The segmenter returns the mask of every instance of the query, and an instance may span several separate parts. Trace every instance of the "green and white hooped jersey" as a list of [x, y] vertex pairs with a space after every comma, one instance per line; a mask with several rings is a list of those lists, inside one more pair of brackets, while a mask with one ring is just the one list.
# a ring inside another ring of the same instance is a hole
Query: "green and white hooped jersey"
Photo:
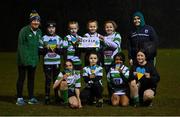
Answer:
[[67, 35], [64, 40], [63, 44], [64, 48], [67, 48], [67, 59], [71, 59], [72, 60], [74, 65], [80, 65], [81, 63], [81, 61], [79, 57], [75, 55], [76, 48], [75, 47], [75, 43], [76, 43], [78, 38], [82, 38], [81, 37], [77, 35], [78, 36], [68, 35]]
[[[74, 93], [75, 88], [80, 88], [81, 86], [81, 84], [80, 73], [75, 71], [76, 70], [74, 70], [70, 72], [66, 72], [64, 73], [68, 74], [67, 80], [68, 88], [69, 89], [73, 91]], [[58, 76], [57, 80], [61, 79], [63, 77], [63, 73], [61, 71]]]
[[[114, 56], [119, 52], [121, 51], [121, 37], [119, 33], [116, 32], [111, 35], [105, 36], [105, 42], [104, 40], [105, 45], [104, 52], [104, 64], [107, 65], [111, 65], [111, 64], [113, 61]], [[115, 48], [115, 44], [117, 47]], [[114, 51], [114, 47], [115, 49]]]
[[[101, 76], [102, 78], [103, 74], [103, 68], [100, 66], [97, 65], [93, 66], [87, 66], [83, 68], [83, 76], [88, 76], [94, 74], [96, 76]], [[101, 84], [102, 86], [102, 81], [101, 80], [99, 81]]]
[[[43, 45], [45, 45], [49, 44], [50, 46], [50, 48], [56, 48], [56, 45], [58, 45], [61, 49], [62, 45], [62, 40], [58, 35], [54, 36], [50, 36], [46, 35], [42, 37]], [[59, 54], [51, 52], [48, 52], [44, 57], [44, 64], [47, 65], [52, 65], [61, 64], [61, 60], [59, 59], [61, 59]]]
[[122, 71], [123, 76], [128, 80], [129, 76], [129, 68], [124, 65], [116, 65], [115, 67], [111, 67], [110, 70], [107, 75], [107, 79], [108, 83], [111, 83], [114, 88], [117, 87], [119, 87], [124, 84], [124, 81], [118, 69], [121, 69]]

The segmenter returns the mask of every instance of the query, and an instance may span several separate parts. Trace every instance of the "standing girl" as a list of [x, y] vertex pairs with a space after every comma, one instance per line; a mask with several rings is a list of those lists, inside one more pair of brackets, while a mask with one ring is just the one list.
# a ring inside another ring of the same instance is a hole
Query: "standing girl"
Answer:
[[117, 25], [114, 21], [110, 20], [105, 22], [105, 25], [104, 29], [105, 27], [106, 36], [102, 37], [101, 39], [104, 43], [103, 42], [104, 46], [103, 45], [104, 49], [103, 47], [104, 54], [104, 62], [106, 73], [109, 71], [111, 63], [112, 63], [114, 57], [117, 53], [121, 51], [121, 37], [119, 33], [115, 31], [117, 27]]
[[77, 33], [79, 29], [79, 27], [78, 22], [74, 21], [70, 21], [68, 25], [69, 35], [67, 35], [64, 39], [64, 48], [67, 48], [67, 57], [65, 58], [72, 60], [75, 68], [77, 70], [81, 70], [81, 63], [80, 56], [80, 52], [78, 47], [80, 39], [81, 38]]
[[[60, 53], [60, 49], [62, 46], [62, 38], [57, 35], [56, 34], [56, 23], [53, 21], [48, 21], [47, 24], [47, 35], [44, 35], [42, 39], [43, 43], [44, 57], [44, 71], [46, 80], [45, 81], [45, 104], [49, 104], [50, 102], [50, 92], [51, 82], [53, 79], [53, 83], [55, 81], [59, 73], [60, 69], [61, 62]], [[55, 89], [54, 91], [55, 95], [55, 101], [59, 101], [58, 92], [59, 91]]]
[[[102, 37], [98, 32], [97, 34], [98, 26], [98, 22], [95, 20], [89, 20], [87, 24], [88, 33], [87, 33], [83, 36], [89, 38], [90, 37], [94, 37], [101, 38]], [[86, 48], [85, 51], [85, 60], [88, 60], [89, 55], [92, 51], [101, 52], [100, 49], [101, 45], [98, 47], [90, 48]], [[88, 61], [85, 61], [85, 65], [87, 65]], [[99, 43], [100, 45], [100, 42]]]

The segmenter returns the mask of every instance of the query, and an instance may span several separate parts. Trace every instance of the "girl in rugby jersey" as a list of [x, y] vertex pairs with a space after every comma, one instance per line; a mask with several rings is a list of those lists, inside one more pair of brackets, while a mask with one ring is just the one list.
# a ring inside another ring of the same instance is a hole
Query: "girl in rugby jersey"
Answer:
[[78, 34], [77, 35], [79, 29], [79, 25], [78, 22], [74, 21], [70, 21], [68, 24], [68, 26], [69, 34], [64, 38], [64, 42], [63, 45], [65, 49], [66, 47], [67, 51], [67, 57], [64, 57], [71, 60], [72, 60], [74, 65], [74, 69], [78, 70], [80, 71], [82, 67], [81, 66], [80, 53], [80, 49], [78, 48], [79, 42], [81, 38]]
[[[45, 81], [45, 104], [49, 104], [50, 102], [50, 88], [51, 82], [53, 79], [53, 83], [55, 81], [58, 75], [60, 70], [61, 60], [60, 53], [60, 49], [62, 46], [62, 41], [61, 37], [56, 34], [56, 23], [53, 21], [48, 21], [47, 24], [47, 35], [44, 35], [42, 38], [42, 46], [40, 47], [43, 52], [44, 56], [44, 65]], [[59, 101], [58, 92], [59, 91], [55, 89], [54, 91], [55, 95], [55, 101]]]
[[106, 36], [99, 38], [103, 41], [103, 45], [104, 49], [103, 47], [104, 61], [104, 63], [106, 74], [109, 70], [110, 66], [112, 63], [114, 57], [117, 53], [121, 51], [121, 37], [119, 33], [115, 31], [117, 27], [117, 25], [114, 21], [110, 20], [108, 21], [106, 21], [104, 27], [106, 34]]
[[[87, 33], [83, 36], [88, 38], [93, 37], [101, 38], [103, 36], [98, 33], [97, 32], [98, 28], [98, 24], [97, 20], [91, 19], [93, 20], [89, 20], [87, 24], [88, 33]], [[89, 65], [87, 64], [89, 60], [88, 61], [89, 54], [93, 51], [100, 52], [101, 55], [102, 53], [101, 52], [101, 48], [102, 48], [100, 43], [100, 39], [99, 42], [98, 42], [100, 46], [98, 47], [91, 48], [87, 48], [83, 49], [86, 51], [84, 51], [85, 53], [85, 66]], [[100, 59], [103, 57], [98, 58]]]
[[102, 92], [103, 92], [102, 81], [103, 72], [103, 68], [97, 64], [98, 62], [98, 57], [97, 53], [93, 52], [92, 51], [89, 55], [89, 65], [83, 68], [83, 78], [86, 85], [85, 86], [85, 87], [81, 93], [81, 96], [82, 100], [89, 104], [93, 104], [93, 101], [97, 101], [94, 103], [96, 103], [96, 107], [102, 107], [103, 103]]
[[119, 53], [117, 53], [114, 57], [114, 61], [111, 68], [110, 69], [110, 70], [107, 75], [108, 89], [111, 100], [111, 104], [114, 106], [120, 105], [123, 106], [128, 106], [129, 102], [128, 93], [129, 95], [129, 87], [128, 83], [129, 73], [129, 69], [128, 67], [124, 65], [125, 59], [125, 55], [121, 52]]
[[65, 104], [66, 104], [70, 103], [69, 104], [71, 108], [82, 108], [80, 97], [80, 90], [81, 84], [80, 75], [75, 69], [74, 71], [73, 65], [73, 61], [71, 60], [66, 60], [65, 63], [65, 68], [64, 72], [60, 72], [57, 79], [54, 84], [53, 87], [54, 89], [58, 89], [58, 87], [61, 93], [61, 97], [62, 95]]

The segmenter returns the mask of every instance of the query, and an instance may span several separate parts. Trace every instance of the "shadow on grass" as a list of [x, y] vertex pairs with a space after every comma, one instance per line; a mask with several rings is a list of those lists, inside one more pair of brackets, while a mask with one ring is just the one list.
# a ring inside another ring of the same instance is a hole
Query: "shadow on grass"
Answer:
[[13, 105], [16, 101], [16, 96], [4, 96], [0, 95], [0, 101], [2, 102], [13, 103]]

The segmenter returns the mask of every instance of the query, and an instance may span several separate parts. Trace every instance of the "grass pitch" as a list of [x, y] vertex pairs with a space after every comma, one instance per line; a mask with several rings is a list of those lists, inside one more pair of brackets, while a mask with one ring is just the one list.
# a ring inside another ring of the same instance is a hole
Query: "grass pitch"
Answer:
[[[144, 115], [148, 116], [153, 115], [159, 116], [158, 115], [164, 116], [171, 115], [180, 115], [180, 72], [180, 49], [158, 49], [157, 64], [157, 69], [161, 77], [158, 87], [156, 96], [153, 103], [153, 107], [141, 107], [135, 108], [130, 106], [126, 107], [114, 107], [105, 103], [102, 108], [97, 108], [94, 106], [85, 106], [81, 109], [72, 109], [55, 104], [49, 105], [43, 105], [44, 93], [44, 88], [45, 80], [42, 68], [42, 60], [39, 65], [36, 72], [35, 87], [35, 95], [42, 103], [36, 105], [32, 105], [18, 106], [14, 103], [16, 103], [16, 88], [17, 72], [16, 57], [16, 53], [9, 53], [1, 52], [0, 55], [0, 116], [10, 115], [27, 116], [25, 115], [31, 116], [31, 115], [35, 116], [42, 115], [51, 116], [49, 115], [66, 116], [112, 116], [129, 115], [127, 116], [139, 115], [137, 116]], [[27, 79], [24, 86], [24, 92], [22, 92], [27, 100]], [[107, 98], [106, 82], [104, 77], [104, 86], [105, 88], [104, 93], [104, 97]], [[53, 91], [51, 91], [51, 95], [53, 98]], [[126, 56], [127, 54], [126, 50], [125, 52]]]

